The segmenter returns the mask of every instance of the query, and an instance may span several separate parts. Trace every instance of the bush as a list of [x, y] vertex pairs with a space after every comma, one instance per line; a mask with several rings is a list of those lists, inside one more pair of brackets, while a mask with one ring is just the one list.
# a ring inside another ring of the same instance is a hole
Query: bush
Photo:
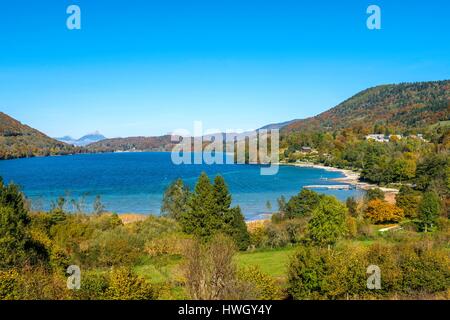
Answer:
[[405, 245], [400, 252], [400, 259], [399, 264], [402, 270], [403, 277], [402, 284], [402, 291], [409, 294], [420, 293], [434, 293], [446, 290], [450, 287], [450, 259], [448, 253], [445, 249], [441, 250], [433, 249], [426, 246], [421, 247], [410, 245]]
[[358, 233], [357, 219], [351, 216], [348, 216], [347, 215], [345, 225], [346, 223], [347, 237], [350, 238], [355, 238]]
[[236, 249], [234, 241], [230, 238], [226, 236], [218, 234], [208, 243], [203, 243], [198, 240], [193, 240], [185, 249], [185, 258], [184, 273], [187, 293], [191, 299], [198, 300], [217, 300], [242, 299], [255, 298], [252, 294], [252, 290], [238, 279], [236, 267], [233, 259]]
[[81, 286], [79, 290], [73, 290], [73, 299], [88, 300], [100, 300], [108, 298], [107, 292], [109, 285], [109, 279], [108, 275], [96, 272], [88, 272], [90, 271], [82, 273]]
[[145, 252], [151, 256], [172, 255], [180, 255], [183, 253], [183, 249], [186, 245], [188, 241], [192, 238], [182, 233], [172, 233], [174, 234], [169, 234], [159, 238], [148, 241], [145, 245]]
[[131, 233], [124, 227], [120, 227], [113, 230], [103, 231], [97, 231], [94, 233], [93, 238], [89, 243], [89, 248], [83, 256], [83, 262], [88, 265], [99, 267], [124, 266], [129, 266], [135, 263], [142, 254], [143, 250], [143, 243], [137, 239], [136, 235]]
[[289, 235], [285, 228], [284, 229], [284, 225], [280, 225], [268, 224], [265, 231], [267, 236], [266, 242], [263, 244], [266, 246], [273, 248], [286, 246], [290, 241], [289, 240]]
[[20, 287], [18, 291], [21, 295], [17, 299], [24, 300], [66, 300], [70, 298], [70, 290], [67, 289], [67, 278], [61, 273], [56, 273], [42, 267], [25, 267], [20, 270], [20, 279], [19, 283]]
[[20, 299], [20, 274], [14, 269], [4, 271], [0, 271], [0, 300], [11, 300]]
[[251, 222], [248, 227], [252, 246], [260, 248], [267, 247], [273, 248], [282, 247], [298, 243], [304, 240], [307, 229], [308, 218], [293, 218], [295, 219], [283, 220], [277, 223], [267, 221], [263, 223]]
[[264, 246], [267, 242], [268, 237], [267, 234], [266, 229], [269, 222], [255, 221], [248, 223], [248, 230], [250, 237], [250, 246], [259, 248]]
[[296, 252], [291, 260], [288, 271], [288, 292], [291, 297], [298, 300], [311, 299], [320, 299], [324, 293], [324, 278], [327, 273], [327, 265], [328, 253], [326, 249], [314, 247], [300, 247]]
[[275, 300], [281, 298], [281, 289], [277, 285], [274, 279], [268, 275], [264, 273], [256, 266], [251, 266], [243, 268], [238, 271], [238, 276], [239, 280], [249, 284], [253, 288], [254, 294], [256, 299], [263, 300]]
[[107, 299], [114, 300], [152, 300], [157, 298], [157, 294], [155, 290], [150, 283], [147, 282], [142, 278], [132, 273], [132, 272], [129, 268], [121, 267], [115, 269], [111, 272], [109, 282], [109, 286], [105, 294]]
[[[381, 297], [394, 298], [399, 296], [414, 297], [445, 292], [450, 286], [450, 258], [446, 250], [433, 248], [430, 243], [422, 241], [405, 244], [386, 244], [376, 243], [368, 247], [343, 245], [331, 250], [315, 247], [309, 247], [299, 248], [291, 260], [288, 273], [288, 293], [295, 299], [348, 299], [377, 298]], [[381, 290], [369, 290], [366, 286], [368, 276], [365, 271], [369, 265], [377, 265], [381, 271]]]
[[145, 220], [134, 223], [128, 226], [131, 234], [132, 233], [136, 234], [140, 241], [144, 243], [160, 238], [167, 234], [171, 234], [173, 233], [180, 232], [181, 230], [180, 226], [175, 220], [163, 217], [158, 217], [150, 215]]
[[364, 238], [372, 238], [374, 235], [375, 234], [373, 226], [370, 223], [370, 222], [365, 219], [361, 218], [359, 218], [356, 220], [357, 226], [357, 233], [358, 235], [363, 237]]

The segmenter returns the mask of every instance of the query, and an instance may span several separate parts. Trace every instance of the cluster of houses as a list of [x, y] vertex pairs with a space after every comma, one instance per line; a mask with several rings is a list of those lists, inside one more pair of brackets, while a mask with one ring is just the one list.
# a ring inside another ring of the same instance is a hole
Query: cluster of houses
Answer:
[[[374, 134], [370, 134], [365, 137], [366, 140], [372, 140], [378, 142], [388, 142], [392, 140], [399, 140], [404, 138], [404, 136], [400, 135], [396, 135]], [[423, 141], [427, 141], [423, 138], [423, 135], [422, 134], [418, 134], [416, 135], [409, 135], [408, 138], [418, 139]]]

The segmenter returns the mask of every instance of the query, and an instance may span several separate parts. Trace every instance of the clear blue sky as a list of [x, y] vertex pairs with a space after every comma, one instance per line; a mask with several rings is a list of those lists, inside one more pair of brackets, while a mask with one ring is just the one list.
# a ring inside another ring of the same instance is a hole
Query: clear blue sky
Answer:
[[[311, 116], [326, 110], [361, 90], [377, 84], [450, 79], [450, 0], [349, 0], [345, 1], [253, 0], [127, 0], [13, 0], [0, 3], [0, 110], [52, 136], [70, 135], [77, 137], [97, 129], [108, 137], [164, 134], [178, 128], [191, 129], [193, 120], [201, 120], [207, 128], [230, 129], [253, 129], [269, 123]], [[72, 32], [66, 28], [66, 8], [71, 4], [78, 4], [82, 11], [82, 30]], [[382, 10], [382, 30], [371, 31], [366, 28], [366, 10], [369, 4], [378, 4]]]

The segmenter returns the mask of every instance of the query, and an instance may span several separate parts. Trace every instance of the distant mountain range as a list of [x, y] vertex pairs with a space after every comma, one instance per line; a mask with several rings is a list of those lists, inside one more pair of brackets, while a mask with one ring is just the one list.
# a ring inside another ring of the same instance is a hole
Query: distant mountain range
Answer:
[[[370, 127], [378, 123], [393, 127], [398, 131], [424, 127], [442, 121], [450, 120], [450, 80], [441, 81], [408, 83], [378, 86], [364, 90], [333, 108], [314, 117], [267, 125], [255, 131], [263, 129], [281, 129], [281, 135], [299, 131], [331, 131], [353, 127]], [[5, 159], [41, 155], [64, 154], [84, 152], [101, 152], [124, 151], [171, 151], [175, 143], [171, 141], [171, 135], [153, 137], [134, 137], [107, 139], [97, 132], [85, 136], [77, 140], [67, 137], [53, 139], [36, 130], [31, 128], [0, 112], [0, 159]]]
[[106, 137], [101, 134], [97, 131], [96, 132], [89, 134], [86, 135], [78, 139], [75, 139], [69, 136], [66, 136], [58, 138], [54, 138], [54, 139], [71, 145], [80, 146], [84, 146], [107, 139]]
[[[450, 119], [450, 80], [442, 81], [424, 82], [384, 85], [370, 88], [359, 93], [331, 109], [314, 117], [303, 119], [270, 124], [255, 130], [268, 129], [280, 129], [282, 134], [287, 134], [294, 131], [311, 130], [332, 131], [338, 129], [359, 126], [367, 127], [377, 123], [390, 125], [400, 130], [423, 127], [432, 124]], [[174, 144], [170, 142], [170, 135], [158, 137], [137, 137], [114, 139], [108, 139], [88, 146], [89, 151], [117, 151], [144, 150], [148, 151], [157, 150], [171, 150]], [[242, 139], [251, 132], [246, 132], [237, 136], [237, 141]]]

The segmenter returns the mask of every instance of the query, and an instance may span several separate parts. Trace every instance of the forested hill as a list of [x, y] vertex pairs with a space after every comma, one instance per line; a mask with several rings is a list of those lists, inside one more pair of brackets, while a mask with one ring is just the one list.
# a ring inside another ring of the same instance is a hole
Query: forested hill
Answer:
[[171, 151], [176, 143], [171, 142], [171, 135], [163, 135], [165, 136], [147, 137], [137, 137], [119, 138], [107, 139], [87, 145], [87, 149], [91, 152], [103, 152], [126, 151]]
[[450, 80], [445, 81], [407, 83], [392, 85], [383, 85], [364, 90], [333, 108], [314, 117], [296, 121], [283, 128], [284, 132], [298, 131], [327, 130], [356, 127], [371, 128], [376, 124], [399, 131], [423, 127], [441, 121], [450, 120]]
[[70, 154], [74, 153], [78, 153], [82, 151], [82, 149], [73, 147], [67, 144], [55, 140], [49, 137], [37, 130], [23, 124], [0, 111], [0, 159], [9, 159], [27, 157]]

